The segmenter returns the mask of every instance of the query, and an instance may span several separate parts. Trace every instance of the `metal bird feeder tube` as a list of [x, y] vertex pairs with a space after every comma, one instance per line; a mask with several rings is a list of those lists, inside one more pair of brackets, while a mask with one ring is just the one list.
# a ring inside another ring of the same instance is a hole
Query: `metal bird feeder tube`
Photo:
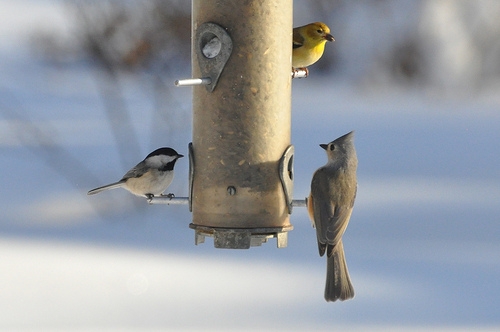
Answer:
[[[213, 236], [215, 246], [221, 248], [246, 248], [259, 245], [271, 237], [278, 238], [278, 247], [286, 247], [286, 232], [292, 229], [289, 218], [292, 203], [293, 169], [293, 148], [290, 144], [291, 120], [291, 69], [292, 1], [286, 0], [192, 0], [192, 60], [193, 76], [211, 84], [193, 86], [193, 127], [191, 187], [192, 228], [196, 231], [196, 244], [203, 243], [205, 236]], [[280, 176], [280, 164], [285, 159], [284, 170]]]

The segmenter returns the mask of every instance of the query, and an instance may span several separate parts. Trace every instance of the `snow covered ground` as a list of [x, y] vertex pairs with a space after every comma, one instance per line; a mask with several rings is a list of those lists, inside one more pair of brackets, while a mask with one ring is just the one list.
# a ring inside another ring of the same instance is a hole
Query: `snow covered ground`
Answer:
[[[118, 179], [127, 169], [122, 167], [97, 93], [94, 78], [88, 66], [56, 67], [27, 52], [25, 38], [35, 24], [47, 25], [47, 20], [58, 23], [58, 14], [51, 1], [0, 1], [0, 169], [3, 175], [0, 196], [0, 330], [142, 330], [252, 330], [437, 331], [498, 330], [500, 326], [500, 152], [500, 99], [497, 87], [471, 95], [442, 94], [429, 88], [418, 89], [389, 85], [377, 86], [347, 84], [341, 79], [314, 76], [293, 82], [293, 143], [295, 147], [295, 198], [306, 197], [312, 172], [327, 160], [319, 146], [354, 129], [359, 160], [357, 201], [344, 242], [349, 269], [356, 292], [355, 300], [339, 303], [324, 303], [325, 260], [317, 256], [315, 236], [304, 209], [296, 208], [291, 218], [294, 226], [287, 249], [276, 249], [275, 241], [245, 251], [215, 250], [211, 241], [195, 247], [193, 230], [189, 229], [190, 214], [185, 206], [152, 206], [119, 190], [87, 198], [88, 189]], [[124, 83], [137, 132], [147, 133], [151, 125], [149, 97], [138, 88], [139, 83], [127, 78]], [[175, 137], [140, 137], [144, 156], [163, 143], [186, 155], [190, 134], [187, 128]], [[187, 160], [181, 158], [171, 190], [179, 196], [187, 196]], [[190, 112], [190, 89], [178, 89], [174, 97], [183, 112]], [[190, 129], [189, 120], [181, 123]]]

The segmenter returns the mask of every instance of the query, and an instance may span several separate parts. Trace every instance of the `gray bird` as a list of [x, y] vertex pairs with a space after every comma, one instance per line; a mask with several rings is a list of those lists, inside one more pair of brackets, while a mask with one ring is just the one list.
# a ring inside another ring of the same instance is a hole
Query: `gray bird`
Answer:
[[[154, 196], [161, 195], [168, 187], [172, 182], [174, 174], [173, 170], [176, 162], [179, 158], [184, 157], [173, 149], [164, 147], [151, 152], [146, 158], [126, 173], [120, 181], [90, 190], [87, 194], [90, 195], [96, 194], [106, 190], [118, 188], [123, 188], [135, 195], [146, 197], [150, 199]], [[168, 195], [173, 197], [173, 193]]]
[[319, 144], [326, 151], [328, 159], [326, 164], [314, 173], [311, 184], [311, 191], [307, 201], [309, 215], [316, 230], [319, 253], [321, 257], [327, 252], [327, 274], [325, 292], [324, 296], [326, 301], [346, 300], [354, 297], [354, 290], [351, 283], [345, 259], [342, 241], [342, 237], [347, 227], [352, 211], [356, 195], [357, 187], [356, 173], [358, 161], [353, 141], [353, 131], [327, 144]]

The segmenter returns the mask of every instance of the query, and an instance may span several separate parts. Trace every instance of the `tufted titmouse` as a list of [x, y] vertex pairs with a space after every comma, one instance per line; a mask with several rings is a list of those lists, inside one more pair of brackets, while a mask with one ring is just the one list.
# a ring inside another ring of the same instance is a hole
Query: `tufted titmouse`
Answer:
[[[151, 152], [146, 158], [126, 173], [120, 181], [90, 190], [87, 194], [90, 195], [96, 194], [102, 191], [117, 188], [123, 188], [135, 195], [140, 196], [144, 196], [150, 199], [154, 196], [160, 195], [166, 190], [173, 180], [174, 173], [173, 171], [176, 161], [183, 156], [171, 148], [164, 147]], [[173, 194], [168, 195], [173, 196]]]
[[354, 297], [354, 290], [350, 280], [343, 249], [342, 236], [346, 229], [353, 209], [357, 188], [356, 171], [358, 162], [353, 141], [353, 131], [327, 144], [319, 145], [326, 150], [328, 162], [314, 173], [311, 184], [311, 192], [307, 201], [309, 215], [316, 230], [319, 252], [322, 257], [326, 250], [327, 256], [327, 277], [324, 297], [326, 301], [346, 300]]

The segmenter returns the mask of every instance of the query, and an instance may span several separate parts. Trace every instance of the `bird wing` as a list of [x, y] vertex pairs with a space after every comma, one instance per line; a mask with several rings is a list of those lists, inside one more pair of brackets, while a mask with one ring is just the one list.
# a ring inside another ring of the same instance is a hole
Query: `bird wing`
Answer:
[[323, 255], [327, 246], [329, 257], [335, 245], [341, 240], [342, 236], [346, 229], [352, 212], [353, 202], [349, 201], [346, 205], [338, 195], [343, 193], [335, 193], [332, 188], [335, 179], [329, 171], [325, 168], [321, 168], [314, 174], [311, 186], [311, 194], [313, 197], [313, 209], [314, 221], [316, 228], [319, 251], [321, 256]]
[[304, 42], [304, 38], [300, 33], [298, 29], [294, 29], [293, 32], [293, 49], [299, 48], [299, 47], [303, 46]]
[[146, 165], [145, 161], [141, 161], [141, 162], [131, 169], [125, 174], [121, 180], [122, 181], [126, 180], [130, 178], [135, 178], [139, 177], [143, 175], [148, 171], [148, 167]]

